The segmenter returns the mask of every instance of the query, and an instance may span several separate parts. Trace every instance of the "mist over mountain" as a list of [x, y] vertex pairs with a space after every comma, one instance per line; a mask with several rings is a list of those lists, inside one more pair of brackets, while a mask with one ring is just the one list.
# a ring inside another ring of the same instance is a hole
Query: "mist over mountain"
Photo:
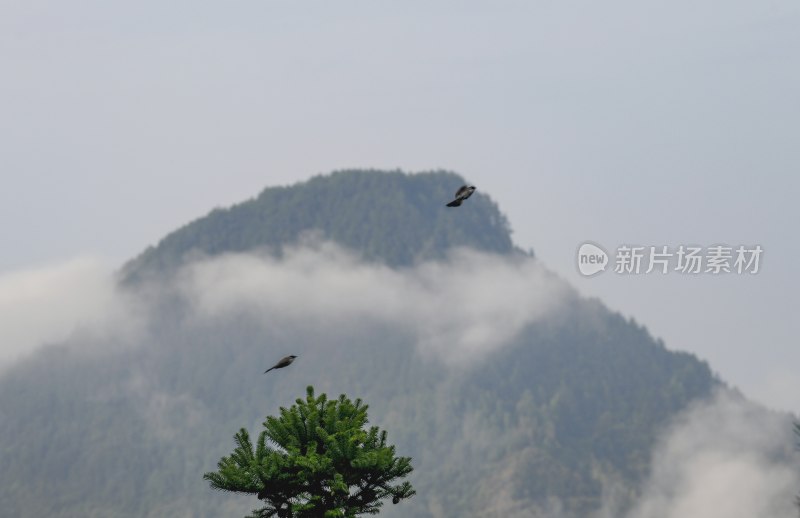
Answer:
[[[227, 209], [218, 209], [172, 233], [124, 266], [114, 293], [86, 306], [99, 314], [77, 326], [69, 336], [36, 351], [0, 375], [0, 516], [197, 517], [242, 516], [257, 506], [254, 499], [211, 492], [201, 476], [233, 447], [232, 436], [242, 425], [256, 432], [264, 418], [303, 395], [307, 384], [334, 397], [342, 392], [369, 403], [371, 422], [387, 430], [400, 455], [411, 455], [415, 469], [410, 478], [419, 495], [381, 513], [386, 516], [447, 517], [707, 516], [781, 516], [790, 511], [798, 474], [786, 463], [792, 448], [790, 418], [756, 406], [728, 388], [694, 355], [669, 349], [640, 325], [607, 309], [600, 301], [584, 299], [537, 260], [513, 246], [508, 223], [494, 202], [480, 190], [457, 210], [443, 206], [465, 180], [450, 172], [420, 173], [343, 171], [288, 187], [267, 188], [257, 197]], [[702, 489], [731, 485], [729, 466], [743, 483], [722, 507], [712, 505], [720, 494]], [[265, 368], [287, 354], [299, 355], [292, 367], [262, 375]], [[76, 291], [76, 300], [94, 295]]]

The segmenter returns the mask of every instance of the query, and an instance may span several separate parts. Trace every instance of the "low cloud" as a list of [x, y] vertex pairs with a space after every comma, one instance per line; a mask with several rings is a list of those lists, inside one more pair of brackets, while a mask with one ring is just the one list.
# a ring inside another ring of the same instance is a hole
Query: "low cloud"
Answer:
[[89, 257], [80, 257], [59, 264], [24, 270], [0, 273], [0, 365], [5, 365], [44, 344], [62, 341], [71, 334], [81, 329], [96, 332], [121, 327], [124, 320], [130, 323], [129, 312], [125, 307], [129, 301], [117, 290], [111, 268], [100, 259]]
[[435, 354], [453, 364], [461, 364], [504, 345], [527, 325], [546, 316], [561, 306], [570, 292], [569, 288], [546, 271], [537, 260], [527, 257], [506, 257], [466, 250], [456, 250], [444, 261], [425, 262], [413, 268], [395, 270], [379, 264], [363, 262], [349, 252], [331, 243], [289, 249], [280, 260], [266, 255], [238, 254], [193, 263], [182, 271], [179, 284], [183, 296], [191, 302], [199, 316], [249, 313], [266, 319], [299, 325], [331, 326], [371, 321], [398, 325], [416, 334], [420, 351], [424, 354]]
[[456, 249], [447, 260], [422, 263], [412, 268], [393, 269], [377, 263], [366, 263], [350, 252], [330, 242], [306, 242], [277, 258], [267, 254], [231, 254], [188, 263], [169, 284], [146, 286], [134, 292], [118, 287], [112, 269], [101, 260], [86, 257], [47, 267], [0, 274], [0, 366], [45, 344], [62, 342], [80, 332], [104, 340], [71, 340], [86, 343], [131, 342], [131, 331], [143, 327], [145, 310], [157, 296], [176, 295], [189, 303], [192, 316], [199, 319], [236, 314], [242, 314], [299, 329], [356, 324], [367, 321], [400, 326], [417, 337], [420, 352], [446, 358], [449, 363], [460, 364], [504, 345], [526, 325], [542, 318], [560, 306], [571, 291], [530, 257], [507, 257]]
[[717, 394], [712, 400], [696, 404], [675, 420], [674, 424], [654, 453], [652, 474], [639, 501], [626, 518], [677, 518], [692, 517], [715, 518], [781, 518], [798, 515], [793, 500], [800, 486], [791, 420], [788, 416], [770, 412], [725, 390]]
[[[589, 514], [589, 518], [787, 518], [798, 514], [794, 499], [800, 490], [800, 472], [791, 417], [768, 410], [726, 389], [721, 389], [711, 397], [692, 405], [673, 419], [654, 448], [651, 456], [652, 468], [639, 496], [631, 505], [625, 496], [627, 492], [624, 487], [611, 484], [606, 489], [602, 508]], [[514, 461], [524, 461], [524, 449], [508, 466], [507, 471], [499, 471], [494, 478], [486, 481], [488, 489], [480, 516], [521, 518], [527, 516], [546, 518], [578, 518], [556, 500], [534, 509], [527, 500], [515, 500], [509, 489], [517, 476]], [[473, 433], [470, 439], [477, 446], [485, 443], [486, 439]], [[473, 426], [487, 428], [485, 424], [474, 422]]]

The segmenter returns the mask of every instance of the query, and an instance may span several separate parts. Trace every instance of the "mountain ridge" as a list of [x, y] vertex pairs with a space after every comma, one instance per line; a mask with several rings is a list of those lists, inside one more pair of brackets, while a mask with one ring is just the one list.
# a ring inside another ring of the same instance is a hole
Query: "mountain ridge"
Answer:
[[[460, 322], [486, 318], [488, 325], [500, 326], [507, 311], [533, 312], [533, 299], [514, 299], [511, 294], [542, 287], [524, 276], [542, 267], [512, 244], [507, 222], [489, 197], [479, 191], [458, 210], [443, 207], [464, 179], [447, 171], [409, 175], [398, 172], [352, 171], [313, 178], [296, 186], [265, 189], [257, 198], [211, 213], [175, 231], [123, 267], [124, 291], [135, 287], [149, 318], [134, 346], [115, 348], [116, 337], [74, 335], [63, 346], [45, 348], [0, 379], [0, 416], [0, 451], [0, 499], [18, 516], [190, 516], [207, 517], [247, 512], [255, 503], [211, 492], [200, 479], [230, 447], [232, 434], [242, 425], [251, 427], [314, 384], [318, 392], [347, 393], [370, 404], [372, 422], [380, 423], [401, 453], [414, 458], [412, 481], [420, 494], [399, 509], [386, 508], [386, 516], [493, 516], [503, 494], [525, 516], [556, 498], [569, 516], [584, 516], [602, 506], [604, 488], [612, 481], [624, 488], [630, 505], [649, 471], [649, 456], [661, 428], [684, 408], [725, 385], [695, 355], [671, 351], [640, 326], [569, 288], [557, 313], [525, 320], [510, 339], [462, 367], [452, 368], [439, 357], [420, 354], [420, 335], [433, 325], [448, 354], [463, 354], [450, 340], [464, 340]], [[269, 283], [293, 264], [291, 248], [309, 230], [360, 255], [359, 263], [327, 264], [337, 258], [309, 251], [300, 263], [302, 275], [323, 280], [355, 264], [367, 280], [348, 290], [337, 284], [302, 288]], [[238, 271], [232, 283], [220, 283], [232, 270], [221, 268], [202, 287], [205, 300], [186, 288], [199, 263], [215, 264], [232, 254], [247, 254], [260, 276]], [[388, 282], [407, 287], [417, 299], [368, 313]], [[453, 297], [430, 317], [412, 306], [429, 297], [436, 281], [453, 287]], [[323, 322], [305, 309], [304, 299], [316, 294], [334, 292]], [[298, 362], [274, 376], [259, 378], [262, 370], [287, 354], [299, 354]], [[342, 293], [368, 300], [347, 314], [335, 300]], [[231, 285], [248, 296], [231, 306], [224, 306]], [[454, 248], [473, 249], [459, 264], [450, 254]], [[282, 305], [292, 304], [299, 318], [287, 318]], [[483, 308], [498, 308], [489, 318], [482, 316]], [[428, 209], [436, 221], [423, 224]]]
[[[360, 253], [365, 260], [383, 262], [392, 267], [409, 266], [422, 260], [443, 257], [443, 251], [456, 245], [499, 253], [522, 252], [513, 245], [507, 220], [490, 197], [479, 191], [460, 209], [452, 209], [445, 206], [465, 180], [454, 172], [438, 171], [407, 174], [400, 171], [342, 170], [288, 186], [266, 188], [256, 197], [226, 208], [218, 208], [170, 233], [123, 266], [121, 279], [128, 283], [157, 271], [172, 272], [187, 260], [201, 256], [213, 256], [222, 252], [237, 252], [265, 248], [279, 255], [284, 246], [294, 243], [304, 232], [317, 231], [322, 238], [331, 240]], [[380, 234], [391, 232], [390, 238]]]

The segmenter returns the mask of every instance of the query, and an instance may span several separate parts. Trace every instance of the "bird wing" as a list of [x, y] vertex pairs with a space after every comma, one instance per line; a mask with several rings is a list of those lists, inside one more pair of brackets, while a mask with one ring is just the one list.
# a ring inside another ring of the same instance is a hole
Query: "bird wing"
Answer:
[[469, 192], [469, 188], [467, 185], [463, 185], [456, 191], [455, 195], [456, 199], [461, 197]]

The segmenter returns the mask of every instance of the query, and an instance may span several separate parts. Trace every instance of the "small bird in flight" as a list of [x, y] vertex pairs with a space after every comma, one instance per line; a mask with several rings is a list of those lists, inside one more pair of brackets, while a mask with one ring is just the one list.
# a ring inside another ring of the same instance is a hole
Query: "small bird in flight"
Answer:
[[464, 185], [458, 189], [455, 195], [455, 199], [446, 205], [449, 207], [457, 207], [461, 205], [463, 201], [469, 198], [477, 188], [473, 186]]
[[267, 369], [264, 373], [266, 373], [274, 369], [280, 369], [288, 366], [298, 357], [295, 355], [291, 355], [283, 358], [271, 368]]

